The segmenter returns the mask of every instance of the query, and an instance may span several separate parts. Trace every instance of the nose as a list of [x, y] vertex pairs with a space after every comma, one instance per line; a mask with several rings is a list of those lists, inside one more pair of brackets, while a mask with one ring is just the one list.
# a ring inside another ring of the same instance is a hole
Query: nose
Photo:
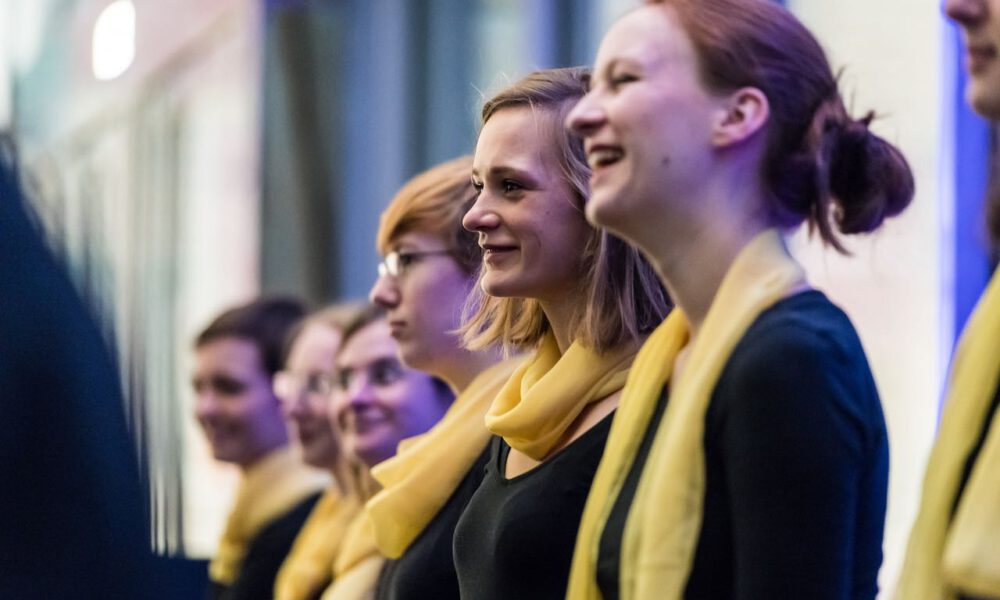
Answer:
[[306, 412], [305, 391], [299, 391], [293, 395], [286, 397], [279, 397], [283, 411], [286, 417], [292, 419], [297, 419], [303, 416]]
[[948, 17], [957, 23], [964, 26], [970, 26], [982, 21], [987, 12], [987, 3], [983, 0], [945, 0], [944, 5], [944, 11]]
[[581, 98], [567, 116], [564, 125], [572, 134], [582, 138], [592, 134], [605, 123], [605, 112], [598, 106], [591, 93], [590, 93]]
[[399, 290], [392, 278], [387, 275], [378, 277], [372, 287], [368, 295], [369, 299], [372, 303], [388, 309], [395, 308], [400, 303], [400, 295]]
[[472, 206], [463, 217], [462, 224], [465, 229], [472, 232], [485, 232], [497, 228], [500, 224], [500, 218], [498, 214], [487, 206], [487, 190], [483, 189]]
[[201, 391], [196, 394], [194, 406], [195, 417], [200, 421], [213, 417], [216, 414], [218, 405], [214, 393], [210, 391]]

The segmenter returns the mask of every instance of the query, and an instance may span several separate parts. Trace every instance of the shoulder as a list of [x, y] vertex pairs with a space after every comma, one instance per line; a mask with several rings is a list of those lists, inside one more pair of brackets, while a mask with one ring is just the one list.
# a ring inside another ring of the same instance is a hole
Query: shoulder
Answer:
[[734, 349], [721, 374], [713, 395], [712, 410], [717, 417], [732, 413], [759, 418], [787, 414], [800, 424], [811, 414], [818, 417], [834, 412], [859, 424], [882, 424], [881, 409], [876, 388], [861, 342], [847, 315], [818, 291], [807, 291], [782, 300], [760, 315]]
[[317, 493], [309, 496], [293, 506], [286, 512], [277, 516], [261, 529], [248, 548], [248, 556], [254, 553], [274, 551], [281, 553], [286, 553], [291, 544], [316, 504], [321, 494]]

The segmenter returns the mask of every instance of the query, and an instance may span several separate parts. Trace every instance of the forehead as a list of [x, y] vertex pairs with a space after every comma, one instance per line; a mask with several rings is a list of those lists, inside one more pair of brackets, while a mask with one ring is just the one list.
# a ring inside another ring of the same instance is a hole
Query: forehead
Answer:
[[307, 325], [295, 340], [288, 357], [289, 366], [295, 367], [297, 362], [303, 362], [316, 358], [329, 360], [332, 364], [332, 357], [339, 347], [341, 338], [341, 332], [335, 328], [320, 322], [312, 322]]
[[252, 341], [236, 337], [223, 337], [209, 342], [200, 346], [195, 349], [195, 369], [199, 372], [214, 370], [221, 370], [234, 373], [264, 372], [260, 355], [256, 345]]
[[428, 231], [418, 230], [412, 230], [394, 237], [390, 244], [390, 251], [397, 250], [431, 249], [439, 246], [445, 241], [442, 235]]
[[629, 61], [652, 67], [665, 63], [682, 59], [690, 60], [694, 55], [689, 38], [680, 25], [671, 7], [663, 6], [645, 5], [625, 15], [614, 24], [603, 39], [599, 48], [596, 61], [597, 69], [605, 68], [613, 61]]
[[518, 106], [499, 109], [484, 125], [478, 138], [473, 165], [473, 172], [480, 177], [486, 177], [492, 169], [507, 168], [531, 172], [544, 171], [558, 166], [557, 149], [554, 136], [562, 133], [555, 125], [555, 118], [550, 110], [536, 109], [529, 106]]
[[341, 369], [359, 369], [380, 360], [388, 358], [396, 358], [398, 354], [398, 346], [392, 337], [387, 320], [383, 318], [367, 325], [353, 334], [343, 345], [336, 358], [336, 366]]

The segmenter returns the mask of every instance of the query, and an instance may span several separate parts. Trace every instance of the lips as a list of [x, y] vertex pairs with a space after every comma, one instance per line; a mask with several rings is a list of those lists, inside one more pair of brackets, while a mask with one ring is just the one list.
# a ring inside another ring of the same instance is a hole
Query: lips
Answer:
[[601, 169], [612, 165], [620, 161], [624, 156], [623, 150], [617, 146], [606, 144], [598, 144], [588, 144], [586, 150], [587, 161], [592, 171], [597, 171]]
[[481, 244], [483, 251], [483, 258], [485, 263], [491, 265], [495, 264], [519, 250], [518, 246], [511, 244], [504, 244], [491, 242]]
[[997, 57], [997, 50], [994, 46], [987, 44], [971, 44], [967, 45], [966, 60], [967, 67], [970, 73], [976, 73], [981, 71]]
[[392, 319], [389, 321], [390, 333], [392, 337], [397, 339], [401, 337], [406, 328], [406, 323], [404, 320], [396, 319]]

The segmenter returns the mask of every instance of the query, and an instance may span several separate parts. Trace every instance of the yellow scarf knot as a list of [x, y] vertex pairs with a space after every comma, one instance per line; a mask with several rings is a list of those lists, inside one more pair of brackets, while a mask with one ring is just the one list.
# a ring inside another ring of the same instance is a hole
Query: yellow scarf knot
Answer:
[[601, 355], [575, 342], [561, 355], [553, 333], [549, 332], [543, 339], [535, 353], [517, 369], [497, 395], [486, 416], [486, 425], [491, 432], [502, 437], [513, 448], [538, 461], [543, 460], [559, 442], [564, 434], [587, 405], [613, 394], [623, 387], [636, 350], [631, 344]]

